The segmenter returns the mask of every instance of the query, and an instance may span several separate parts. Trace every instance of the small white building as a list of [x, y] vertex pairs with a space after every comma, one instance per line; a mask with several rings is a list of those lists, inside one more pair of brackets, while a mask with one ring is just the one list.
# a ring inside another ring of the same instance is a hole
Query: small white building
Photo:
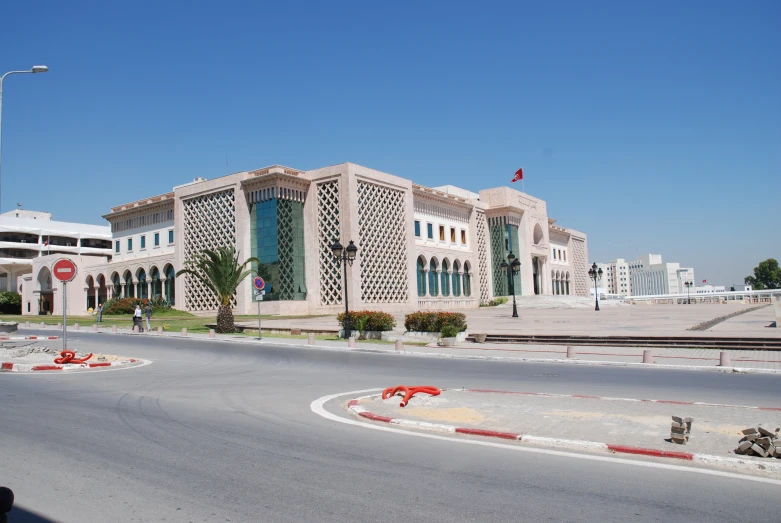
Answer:
[[678, 262], [663, 262], [661, 255], [649, 254], [629, 263], [630, 275], [633, 295], [637, 296], [669, 294], [682, 294], [686, 292], [685, 282], [694, 285], [695, 277], [693, 268], [682, 268]]

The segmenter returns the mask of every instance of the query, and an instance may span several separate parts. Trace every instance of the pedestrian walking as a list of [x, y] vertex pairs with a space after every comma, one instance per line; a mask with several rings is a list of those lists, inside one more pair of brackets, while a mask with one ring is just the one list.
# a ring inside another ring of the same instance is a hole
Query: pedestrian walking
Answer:
[[98, 323], [102, 322], [102, 316], [103, 308], [103, 304], [99, 304], [97, 310], [97, 317], [96, 322]]
[[151, 332], [151, 329], [150, 320], [152, 316], [152, 309], [151, 304], [147, 303], [144, 309], [144, 313], [146, 322], [147, 331]]
[[139, 332], [143, 332], [142, 317], [142, 311], [139, 304], [137, 304], [134, 311], [133, 316], [133, 325], [138, 327]]

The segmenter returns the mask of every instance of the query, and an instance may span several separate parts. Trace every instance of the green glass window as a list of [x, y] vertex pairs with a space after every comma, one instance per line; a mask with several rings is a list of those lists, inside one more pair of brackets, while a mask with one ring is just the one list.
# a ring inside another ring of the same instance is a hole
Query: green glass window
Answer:
[[433, 224], [429, 223], [428, 225], [427, 223], [427, 235], [428, 239], [433, 239]]
[[143, 249], [146, 247], [145, 242], [145, 237], [143, 234], [140, 238], [140, 248]]
[[155, 233], [154, 236], [154, 246], [159, 246], [160, 242], [160, 235], [159, 233]]
[[422, 297], [426, 295], [426, 285], [425, 264], [422, 258], [418, 258], [417, 267], [417, 286], [418, 296]]
[[450, 276], [449, 272], [450, 268], [447, 260], [442, 261], [441, 282], [442, 296], [450, 296]]
[[432, 297], [438, 296], [438, 278], [436, 270], [438, 266], [433, 258], [430, 262], [429, 279], [429, 292]]
[[128, 238], [127, 243], [127, 249], [128, 251], [132, 251], [132, 238]]
[[415, 220], [414, 225], [415, 236], [420, 238], [421, 234], [420, 225], [420, 221]]

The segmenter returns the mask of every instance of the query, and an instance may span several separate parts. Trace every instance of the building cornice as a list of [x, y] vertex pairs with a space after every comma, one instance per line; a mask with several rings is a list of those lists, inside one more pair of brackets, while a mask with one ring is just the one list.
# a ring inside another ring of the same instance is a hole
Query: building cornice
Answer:
[[432, 202], [461, 208], [465, 210], [472, 210], [474, 207], [470, 200], [456, 195], [450, 194], [428, 187], [413, 183], [412, 186], [414, 197]]
[[171, 192], [125, 204], [112, 208], [110, 213], [102, 216], [106, 220], [111, 221], [117, 218], [121, 218], [134, 217], [141, 214], [145, 214], [153, 210], [161, 209], [169, 207], [173, 207], [174, 201], [174, 192]]

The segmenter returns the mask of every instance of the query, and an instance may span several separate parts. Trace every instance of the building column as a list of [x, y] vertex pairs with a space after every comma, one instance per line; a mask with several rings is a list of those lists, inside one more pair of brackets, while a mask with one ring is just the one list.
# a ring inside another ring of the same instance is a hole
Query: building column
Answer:
[[167, 278], [165, 277], [161, 277], [160, 279], [161, 291], [161, 295], [162, 299], [167, 300], [166, 289], [166, 282]]
[[120, 284], [120, 296], [118, 297], [122, 298], [126, 297], [126, 289], [125, 291], [126, 284], [122, 282]]
[[94, 291], [94, 307], [96, 310], [99, 304], [99, 286], [95, 284]]
[[424, 278], [424, 285], [425, 291], [423, 296], [421, 297], [425, 298], [429, 298], [431, 297], [430, 292], [430, 287], [428, 277], [429, 279], [429, 272], [428, 268], [423, 270]]

